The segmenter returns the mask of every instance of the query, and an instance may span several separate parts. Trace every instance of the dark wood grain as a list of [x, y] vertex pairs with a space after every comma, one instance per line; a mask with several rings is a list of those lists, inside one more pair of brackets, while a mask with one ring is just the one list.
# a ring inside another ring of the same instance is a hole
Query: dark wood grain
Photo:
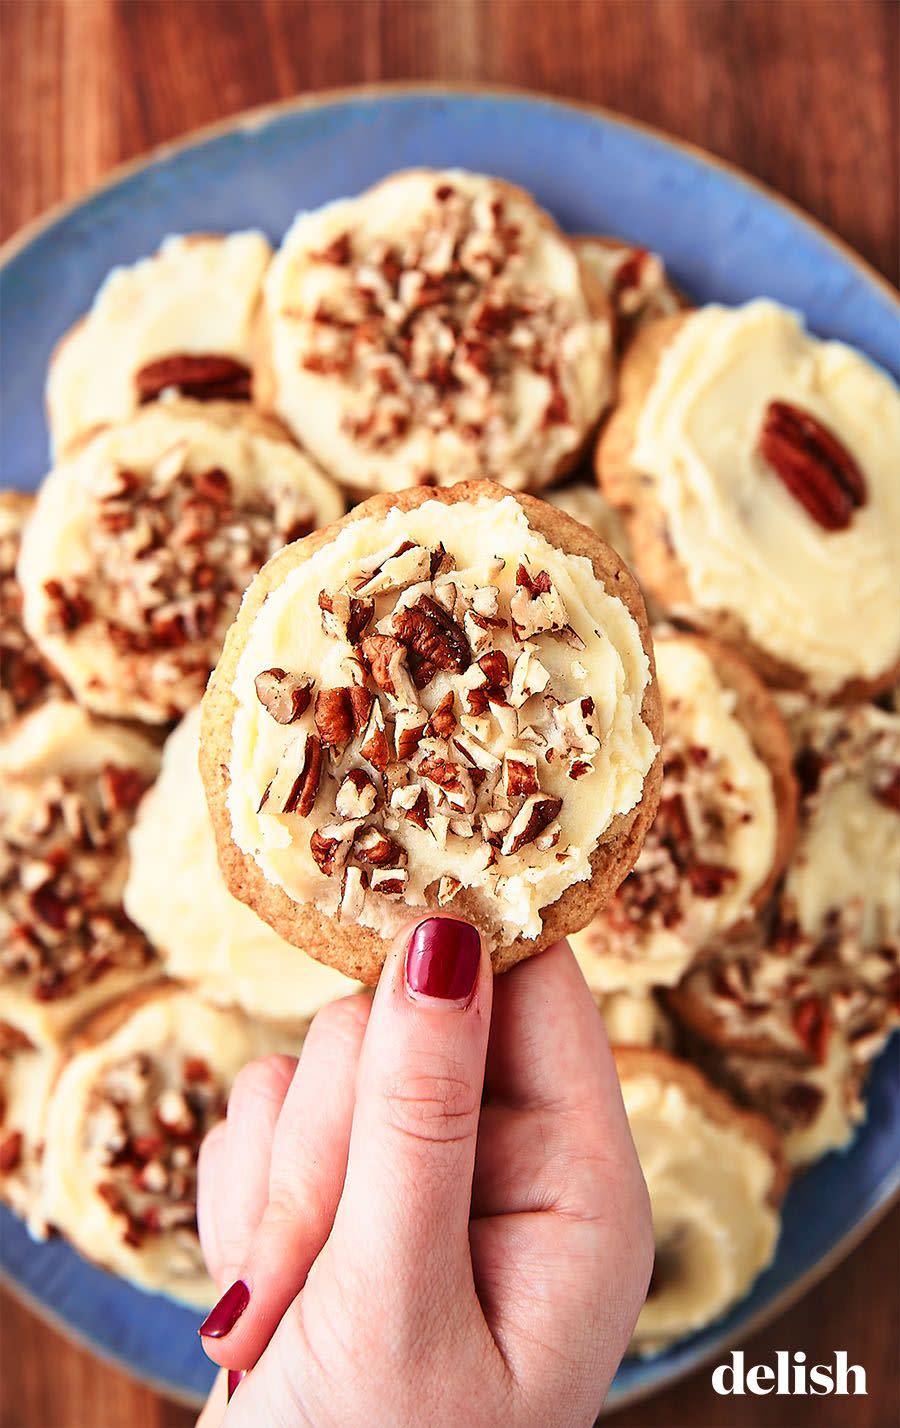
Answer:
[[[898, 273], [898, 94], [900, 10], [893, 0], [496, 0], [38, 0], [0, 0], [0, 154], [0, 233], [5, 238], [60, 199], [75, 198], [116, 164], [242, 109], [324, 87], [398, 80], [447, 80], [527, 86], [619, 110], [736, 163], [801, 204], [895, 281]], [[621, 1428], [895, 1428], [898, 1387], [896, 1253], [900, 1216], [896, 1212], [824, 1284], [746, 1345], [749, 1363], [769, 1361], [777, 1348], [804, 1349], [812, 1362], [844, 1348], [868, 1370], [867, 1399], [715, 1399], [705, 1369], [678, 1386], [607, 1421]], [[4, 1428], [186, 1428], [194, 1416], [91, 1359], [3, 1295], [0, 1299], [0, 1425]]]

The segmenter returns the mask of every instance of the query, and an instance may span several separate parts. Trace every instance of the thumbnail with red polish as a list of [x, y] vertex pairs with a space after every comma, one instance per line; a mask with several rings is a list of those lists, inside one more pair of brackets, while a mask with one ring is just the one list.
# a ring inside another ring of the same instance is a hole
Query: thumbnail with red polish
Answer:
[[411, 937], [406, 960], [406, 979], [408, 988], [415, 996], [464, 1003], [472, 996], [477, 978], [480, 961], [480, 941], [477, 931], [467, 923], [448, 918], [432, 917], [419, 924]]
[[203, 1337], [218, 1339], [225, 1337], [233, 1328], [245, 1310], [250, 1300], [250, 1292], [246, 1284], [241, 1280], [236, 1280], [225, 1292], [204, 1321], [199, 1330], [199, 1334]]

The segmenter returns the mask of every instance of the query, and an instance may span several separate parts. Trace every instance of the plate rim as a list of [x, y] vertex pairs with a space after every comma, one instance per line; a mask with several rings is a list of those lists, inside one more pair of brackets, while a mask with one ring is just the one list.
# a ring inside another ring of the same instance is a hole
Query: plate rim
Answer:
[[[112, 167], [102, 177], [71, 198], [61, 199], [18, 228], [0, 247], [0, 272], [21, 255], [43, 234], [124, 181], [171, 158], [242, 130], [253, 132], [288, 114], [320, 110], [360, 101], [397, 101], [407, 97], [492, 99], [507, 102], [521, 102], [589, 116], [608, 125], [637, 133], [664, 149], [674, 150], [709, 169], [715, 170], [772, 205], [780, 207], [888, 298], [900, 315], [900, 293], [891, 280], [825, 224], [797, 203], [734, 163], [662, 129], [605, 106], [523, 86], [462, 81], [387, 81], [323, 88], [246, 108], [152, 147]], [[601, 1417], [668, 1389], [785, 1313], [848, 1257], [900, 1200], [900, 1184], [888, 1182], [882, 1197], [820, 1259], [752, 1317], [690, 1359], [676, 1367], [659, 1383], [639, 1383], [619, 1394], [601, 1410]], [[0, 1266], [0, 1282], [10, 1295], [68, 1340], [152, 1390], [193, 1409], [205, 1401], [167, 1379], [136, 1372], [128, 1359], [96, 1343]]]
[[491, 98], [508, 102], [527, 101], [544, 106], [588, 115], [616, 127], [633, 131], [666, 148], [677, 150], [703, 165], [717, 170], [786, 211], [860, 271], [865, 278], [879, 288], [900, 311], [900, 289], [838, 234], [796, 202], [740, 166], [692, 142], [669, 134], [665, 130], [602, 105], [523, 86], [500, 84], [482, 85], [473, 81], [385, 81], [308, 90], [301, 94], [242, 109], [229, 116], [195, 128], [175, 140], [164, 141], [112, 167], [102, 177], [72, 198], [60, 200], [15, 230], [0, 246], [0, 271], [47, 230], [124, 180], [173, 156], [204, 145], [237, 130], [263, 128], [284, 114], [322, 109], [357, 100], [396, 100], [411, 96]]

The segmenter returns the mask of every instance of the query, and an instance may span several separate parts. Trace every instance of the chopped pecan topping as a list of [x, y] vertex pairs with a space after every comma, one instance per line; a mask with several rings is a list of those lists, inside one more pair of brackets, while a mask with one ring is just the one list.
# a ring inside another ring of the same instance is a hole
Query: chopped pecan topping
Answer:
[[835, 434], [809, 412], [783, 401], [771, 401], [767, 407], [759, 439], [759, 453], [795, 499], [819, 525], [828, 531], [839, 531], [848, 527], [856, 510], [867, 502], [867, 490], [864, 477], [854, 458]]
[[141, 970], [155, 957], [149, 943], [123, 912], [121, 901], [127, 869], [127, 836], [136, 805], [150, 779], [133, 768], [110, 763], [63, 778], [52, 774], [36, 780], [8, 779], [0, 793], [0, 979], [20, 986], [38, 1001], [61, 1000], [115, 969]]
[[335, 688], [320, 690], [316, 696], [314, 717], [316, 728], [324, 748], [342, 751], [350, 741], [355, 731], [355, 722], [349, 687], [340, 686]]
[[335, 803], [336, 810], [342, 818], [359, 819], [367, 817], [375, 808], [378, 796], [376, 786], [363, 769], [352, 769], [343, 780], [336, 794]]
[[374, 612], [374, 600], [351, 595], [348, 590], [340, 590], [333, 593], [321, 591], [318, 597], [318, 602], [322, 615], [323, 626], [327, 633], [345, 640], [353, 646], [357, 645], [372, 619]]
[[396, 610], [393, 621], [393, 628], [397, 638], [407, 652], [410, 670], [417, 689], [423, 689], [439, 670], [465, 671], [471, 662], [471, 652], [466, 634], [447, 612], [429, 596], [423, 595], [411, 606], [405, 606]]
[[22, 1131], [14, 1130], [0, 1135], [0, 1174], [6, 1175], [16, 1170], [21, 1162], [23, 1149], [23, 1140]]
[[148, 1239], [171, 1235], [174, 1245], [166, 1253], [177, 1254], [193, 1272], [203, 1267], [196, 1222], [197, 1162], [201, 1142], [208, 1131], [224, 1117], [227, 1088], [208, 1066], [203, 1077], [192, 1074], [189, 1064], [197, 1059], [162, 1051], [130, 1056], [108, 1067], [92, 1091], [88, 1106], [87, 1140], [95, 1160], [96, 1192], [119, 1221], [124, 1243], [140, 1248]]
[[394, 867], [401, 861], [402, 851], [397, 844], [373, 827], [358, 835], [354, 843], [354, 853], [363, 863], [376, 867]]
[[20, 537], [28, 506], [25, 497], [0, 496], [0, 730], [12, 723], [15, 718], [28, 712], [48, 699], [63, 694], [63, 687], [42, 657], [22, 624], [22, 594], [16, 576]]
[[309, 735], [305, 741], [303, 760], [300, 770], [283, 805], [283, 813], [296, 813], [299, 817], [307, 817], [315, 805], [321, 776], [323, 756], [321, 740], [313, 735]]
[[255, 681], [255, 689], [259, 701], [275, 721], [281, 724], [290, 724], [300, 718], [309, 706], [312, 686], [310, 681], [288, 674], [282, 668], [272, 668], [257, 674]]
[[557, 817], [562, 807], [562, 799], [539, 794], [535, 794], [528, 797], [511, 824], [502, 846], [502, 852], [506, 855], [518, 853], [522, 848], [535, 840]]
[[425, 733], [428, 737], [446, 740], [450, 738], [457, 726], [457, 721], [454, 711], [454, 696], [452, 691], [448, 691], [441, 699], [433, 711], [425, 727]]

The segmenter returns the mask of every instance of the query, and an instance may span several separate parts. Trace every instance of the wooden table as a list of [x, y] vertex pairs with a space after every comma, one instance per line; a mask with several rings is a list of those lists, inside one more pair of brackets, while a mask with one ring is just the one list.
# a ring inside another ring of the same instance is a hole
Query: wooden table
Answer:
[[[0, 0], [4, 78], [0, 118], [0, 233], [5, 237], [58, 200], [76, 197], [115, 164], [238, 110], [318, 88], [391, 80], [447, 80], [527, 86], [617, 109], [733, 161], [800, 203], [890, 277], [896, 279], [898, 222], [897, 72], [900, 10], [892, 0], [496, 0], [95, 0]], [[843, 1348], [868, 1370], [869, 1396], [864, 1399], [716, 1399], [705, 1369], [675, 1388], [608, 1420], [621, 1428], [743, 1428], [895, 1428], [899, 1321], [895, 1274], [899, 1214], [895, 1211], [827, 1282], [747, 1344], [748, 1363], [771, 1361], [776, 1348], [804, 1349], [812, 1362]], [[180, 1428], [193, 1422], [191, 1412], [164, 1401], [70, 1345], [5, 1296], [1, 1301], [2, 1428]]]

